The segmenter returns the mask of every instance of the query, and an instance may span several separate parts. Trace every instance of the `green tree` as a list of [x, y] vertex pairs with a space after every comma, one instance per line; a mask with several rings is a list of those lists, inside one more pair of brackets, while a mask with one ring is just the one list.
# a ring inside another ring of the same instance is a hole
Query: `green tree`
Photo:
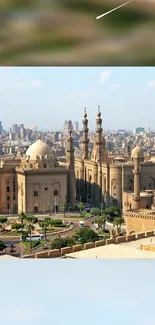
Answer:
[[26, 218], [26, 214], [22, 212], [19, 218], [21, 221], [21, 236], [23, 237], [24, 221]]
[[69, 238], [70, 237], [66, 238], [57, 237], [57, 238], [52, 241], [51, 246], [52, 249], [60, 249], [66, 247], [75, 245], [76, 243], [75, 239], [73, 237]]
[[26, 228], [27, 228], [28, 235], [30, 236], [30, 249], [32, 249], [32, 237], [31, 239], [32, 232], [35, 228], [34, 225], [30, 224], [28, 224]]
[[3, 223], [7, 222], [7, 217], [0, 217], [0, 223]]
[[97, 208], [93, 208], [91, 209], [91, 213], [94, 217], [97, 216], [97, 217], [101, 216], [101, 210]]
[[6, 244], [4, 242], [0, 240], [0, 251], [4, 250], [6, 248]]
[[46, 239], [47, 235], [46, 237], [47, 233], [47, 230], [49, 226], [49, 221], [45, 221], [45, 219], [42, 223], [42, 229], [44, 229], [44, 233], [45, 239], [46, 241]]
[[26, 216], [25, 218], [27, 222], [33, 223], [34, 224], [38, 222], [38, 218], [34, 216]]
[[11, 226], [12, 229], [15, 230], [13, 229], [18, 230], [22, 228], [22, 224], [20, 223], [21, 224], [17, 223], [13, 223]]
[[63, 212], [64, 216], [64, 218], [67, 210], [67, 204], [66, 200], [63, 200], [61, 203], [61, 212]]
[[120, 230], [122, 225], [124, 222], [124, 220], [121, 216], [119, 217], [120, 216], [114, 218], [114, 224], [117, 228], [117, 232], [118, 232], [120, 227]]
[[89, 242], [98, 240], [98, 234], [91, 229], [89, 228], [83, 228], [81, 229], [75, 233], [73, 237], [74, 237], [75, 241], [81, 244], [83, 244]]
[[107, 217], [104, 213], [103, 215], [96, 219], [96, 221], [95, 221], [98, 225], [98, 229], [100, 230], [101, 229], [105, 230], [105, 226], [107, 218]]
[[119, 207], [115, 206], [111, 206], [113, 207], [110, 207], [104, 210], [104, 214], [108, 215], [107, 216], [107, 220], [112, 221], [113, 223], [114, 218], [118, 216], [121, 216], [122, 213]]
[[83, 202], [79, 202], [78, 207], [80, 210], [80, 214], [82, 217], [82, 213], [84, 209], [84, 203]]

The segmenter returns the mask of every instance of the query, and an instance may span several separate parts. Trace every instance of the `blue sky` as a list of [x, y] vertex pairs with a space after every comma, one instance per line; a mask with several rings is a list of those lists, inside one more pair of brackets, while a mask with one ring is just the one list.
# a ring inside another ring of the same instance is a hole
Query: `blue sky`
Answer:
[[9, 260], [1, 262], [1, 301], [0, 310], [1, 324], [6, 325], [48, 325], [54, 324], [73, 325], [98, 324], [114, 325], [112, 324], [125, 325], [137, 324], [144, 325], [154, 323], [155, 287], [152, 276], [155, 270], [155, 265], [153, 260], [146, 260], [97, 260], [93, 261], [89, 260], [40, 260], [36, 261], [30, 260], [25, 261], [19, 260]]
[[0, 119], [6, 129], [14, 123], [24, 123], [26, 126], [35, 125], [40, 129], [47, 129], [51, 130], [62, 129], [64, 120], [69, 119], [81, 121], [83, 116], [83, 108], [87, 107], [89, 122], [89, 127], [91, 130], [95, 128], [95, 122], [98, 104], [100, 105], [103, 119], [103, 126], [105, 130], [110, 129], [124, 128], [131, 129], [138, 126], [150, 127], [155, 130], [155, 68], [135, 67], [116, 68], [106, 67], [44, 67], [10, 67], [2, 68], [0, 70], [0, 106], [1, 108]]

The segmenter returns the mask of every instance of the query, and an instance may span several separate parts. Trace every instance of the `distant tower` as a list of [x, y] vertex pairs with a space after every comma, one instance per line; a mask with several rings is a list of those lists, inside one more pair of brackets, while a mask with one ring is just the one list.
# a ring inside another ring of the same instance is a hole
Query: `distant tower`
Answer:
[[74, 149], [73, 145], [72, 130], [69, 131], [69, 136], [67, 140], [67, 154], [66, 158], [68, 171], [68, 198], [67, 202], [69, 206], [70, 206], [73, 210], [75, 206], [76, 188], [75, 174], [74, 169]]
[[101, 117], [100, 106], [98, 106], [98, 112], [96, 122], [96, 139], [95, 143], [96, 147], [97, 157], [96, 157], [98, 162], [101, 162], [102, 160], [102, 151], [103, 143], [102, 130], [103, 132], [102, 125], [102, 121]]
[[88, 159], [88, 142], [89, 144], [88, 133], [89, 129], [88, 128], [88, 121], [87, 117], [86, 108], [84, 110], [84, 118], [82, 122], [83, 122], [82, 137], [82, 159]]
[[74, 171], [74, 150], [73, 141], [72, 134], [72, 130], [69, 131], [69, 136], [67, 140], [67, 158], [66, 156], [67, 160], [66, 158], [67, 162], [67, 168], [73, 169]]
[[103, 138], [102, 130], [103, 132], [102, 126], [102, 122], [100, 108], [98, 105], [98, 112], [96, 122], [96, 134], [95, 139], [91, 156], [91, 160], [97, 162], [95, 163], [108, 162], [108, 156], [106, 148], [106, 142], [104, 136]]
[[131, 157], [134, 164], [134, 171], [133, 169], [134, 177], [134, 200], [136, 204], [135, 203], [135, 208], [138, 209], [139, 209], [139, 205], [138, 203], [140, 200], [140, 172], [141, 174], [140, 167], [140, 162], [143, 162], [144, 160], [144, 154], [140, 146], [136, 146], [132, 151]]

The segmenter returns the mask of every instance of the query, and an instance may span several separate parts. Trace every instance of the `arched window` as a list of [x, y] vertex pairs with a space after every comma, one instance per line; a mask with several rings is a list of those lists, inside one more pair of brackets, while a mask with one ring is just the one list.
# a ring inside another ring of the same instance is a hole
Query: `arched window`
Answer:
[[34, 197], [38, 197], [38, 191], [36, 190], [34, 190]]
[[128, 190], [131, 191], [133, 191], [133, 181], [131, 180], [129, 180], [128, 186]]
[[47, 166], [45, 162], [43, 165], [43, 168], [47, 168]]
[[56, 188], [54, 191], [54, 196], [58, 196], [58, 190]]

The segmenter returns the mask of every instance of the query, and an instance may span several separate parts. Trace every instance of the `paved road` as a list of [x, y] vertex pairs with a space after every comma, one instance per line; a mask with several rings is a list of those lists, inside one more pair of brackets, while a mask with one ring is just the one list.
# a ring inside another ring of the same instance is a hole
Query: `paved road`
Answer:
[[[20, 239], [16, 238], [13, 236], [8, 238], [7, 236], [2, 236], [4, 235], [0, 236], [0, 240], [2, 240], [8, 245], [10, 245], [12, 242], [16, 247], [17, 251], [20, 252], [20, 256], [22, 256], [23, 255], [25, 251], [24, 247], [20, 244]], [[72, 219], [73, 224], [73, 228], [63, 233], [60, 233], [60, 235], [62, 238], [71, 237], [78, 229], [79, 231], [79, 220], [77, 219]], [[59, 234], [47, 234], [47, 238], [50, 242], [59, 236], [57, 235]], [[85, 222], [86, 226], [91, 227], [93, 230], [93, 226], [91, 221], [87, 221]], [[39, 252], [43, 250], [42, 246], [35, 250], [33, 251], [35, 252]], [[70, 220], [67, 217], [66, 221], [72, 221]], [[51, 245], [49, 242], [49, 249]]]

